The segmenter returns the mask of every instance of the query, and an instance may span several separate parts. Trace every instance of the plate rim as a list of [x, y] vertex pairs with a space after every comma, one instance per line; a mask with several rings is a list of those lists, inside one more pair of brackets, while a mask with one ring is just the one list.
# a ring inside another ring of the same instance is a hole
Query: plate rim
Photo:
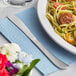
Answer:
[[[37, 14], [38, 14], [39, 21], [41, 22], [41, 25], [46, 32], [49, 35], [50, 38], [52, 38], [56, 43], [71, 53], [73, 54], [76, 54], [76, 47], [72, 45], [66, 41], [57, 34], [56, 34], [52, 26], [51, 26], [51, 24], [50, 24], [49, 20], [46, 18], [46, 5], [47, 5], [47, 2], [48, 0], [39, 0], [37, 5]], [[46, 24], [47, 24], [47, 27], [46, 27]], [[41, 6], [43, 6], [42, 8]], [[52, 32], [52, 34], [50, 32]], [[52, 35], [52, 34], [54, 34]], [[55, 37], [57, 37], [55, 38]], [[56, 38], [58, 38], [56, 39]]]

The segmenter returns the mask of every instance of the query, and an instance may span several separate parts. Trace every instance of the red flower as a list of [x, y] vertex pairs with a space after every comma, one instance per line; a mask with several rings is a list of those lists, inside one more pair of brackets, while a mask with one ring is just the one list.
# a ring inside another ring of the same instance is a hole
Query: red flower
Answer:
[[11, 75], [12, 76], [18, 72], [19, 70], [17, 68], [13, 67], [13, 70], [10, 71]]
[[8, 61], [5, 66], [8, 68], [12, 67], [14, 65], [9, 61]]
[[1, 69], [0, 72], [0, 76], [10, 76], [10, 74], [6, 69], [5, 67]]
[[4, 55], [0, 53], [0, 71], [3, 67], [4, 69], [4, 67], [8, 60], [6, 56], [7, 55]]
[[8, 61], [7, 57], [5, 57], [7, 56], [0, 53], [0, 76], [10, 76], [9, 72], [6, 70], [5, 66]]

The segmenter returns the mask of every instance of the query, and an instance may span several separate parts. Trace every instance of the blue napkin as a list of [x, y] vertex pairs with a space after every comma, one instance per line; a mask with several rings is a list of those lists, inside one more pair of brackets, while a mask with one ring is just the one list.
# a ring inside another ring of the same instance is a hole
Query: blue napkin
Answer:
[[[29, 40], [25, 34], [20, 30], [15, 26], [17, 25], [15, 25], [10, 21], [6, 18], [2, 20], [0, 20], [0, 31], [3, 35], [5, 37], [11, 42], [13, 42], [19, 44], [22, 50], [28, 53], [33, 55], [34, 58], [39, 58], [42, 60], [37, 64], [36, 68], [44, 75], [49, 75], [47, 74], [52, 73], [59, 70], [59, 69], [52, 64], [51, 61], [49, 61], [47, 57], [30, 41], [32, 40]], [[17, 15], [27, 26], [31, 31], [44, 46], [49, 50], [57, 57], [63, 61], [68, 64], [70, 64], [76, 61], [76, 56], [68, 52], [58, 45], [50, 38], [49, 37], [46, 33], [41, 26], [41, 25], [38, 19], [36, 9], [32, 8], [29, 8], [31, 9], [25, 10], [22, 12], [17, 14]]]

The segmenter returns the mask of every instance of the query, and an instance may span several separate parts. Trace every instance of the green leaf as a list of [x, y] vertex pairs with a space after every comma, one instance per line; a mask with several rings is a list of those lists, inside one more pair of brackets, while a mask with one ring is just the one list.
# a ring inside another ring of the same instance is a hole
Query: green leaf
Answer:
[[21, 61], [17, 60], [16, 59], [15, 63], [23, 63]]
[[37, 59], [33, 60], [28, 68], [23, 74], [22, 76], [29, 76], [29, 75], [31, 71], [40, 60], [41, 59]]
[[23, 68], [14, 76], [22, 76], [23, 73], [28, 69], [28, 65], [24, 65]]
[[34, 59], [28, 67], [28, 65], [24, 65], [23, 68], [24, 69], [22, 69], [15, 75], [13, 76], [29, 76], [29, 75], [31, 71], [40, 60], [41, 59], [35, 59], [35, 61]]

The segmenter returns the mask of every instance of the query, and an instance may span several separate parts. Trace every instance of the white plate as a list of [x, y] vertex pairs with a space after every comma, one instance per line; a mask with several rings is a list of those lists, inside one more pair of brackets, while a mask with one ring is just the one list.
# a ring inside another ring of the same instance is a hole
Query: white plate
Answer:
[[38, 11], [38, 16], [42, 25], [42, 26], [49, 36], [57, 43], [68, 51], [74, 54], [76, 54], [76, 47], [72, 45], [67, 42], [57, 34], [55, 32], [52, 26], [46, 17], [46, 9], [47, 1], [49, 0], [39, 0], [38, 2], [37, 13]]

